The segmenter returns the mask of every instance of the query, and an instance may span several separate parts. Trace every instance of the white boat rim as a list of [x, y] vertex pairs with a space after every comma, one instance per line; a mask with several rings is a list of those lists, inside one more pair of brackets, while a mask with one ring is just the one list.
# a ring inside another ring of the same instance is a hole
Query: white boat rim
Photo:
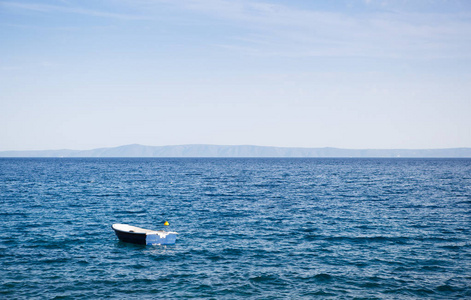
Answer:
[[167, 232], [163, 230], [153, 230], [145, 229], [138, 227], [125, 224], [113, 224], [112, 227], [113, 229], [118, 231], [132, 233], [149, 235], [150, 234], [163, 234], [161, 233], [170, 234], [179, 234], [176, 232]]

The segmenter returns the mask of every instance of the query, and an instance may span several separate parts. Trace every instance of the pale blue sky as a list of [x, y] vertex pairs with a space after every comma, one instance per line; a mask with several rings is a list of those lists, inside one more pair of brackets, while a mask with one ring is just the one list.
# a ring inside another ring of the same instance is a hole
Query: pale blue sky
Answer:
[[0, 150], [63, 149], [87, 149], [136, 143], [148, 145], [205, 144], [361, 148], [436, 148], [471, 147], [471, 1], [465, 0], [376, 0], [311, 1], [181, 0], [49, 0], [0, 1]]

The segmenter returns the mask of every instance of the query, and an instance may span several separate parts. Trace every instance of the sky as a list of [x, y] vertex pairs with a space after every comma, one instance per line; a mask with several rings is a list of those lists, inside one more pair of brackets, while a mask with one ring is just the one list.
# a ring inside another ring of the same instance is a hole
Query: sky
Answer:
[[248, 145], [291, 147], [332, 147], [356, 149], [415, 149], [471, 147], [471, 0], [361, 0], [311, 1], [302, 0], [84, 0], [80, 1], [58, 0], [0, 0], [0, 150], [89, 149], [134, 144], [157, 146], [191, 144]]

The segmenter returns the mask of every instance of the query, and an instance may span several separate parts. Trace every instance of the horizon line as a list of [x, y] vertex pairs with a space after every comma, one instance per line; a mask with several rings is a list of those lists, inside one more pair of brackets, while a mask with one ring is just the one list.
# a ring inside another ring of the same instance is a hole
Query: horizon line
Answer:
[[270, 146], [250, 144], [215, 144], [197, 143], [179, 144], [157, 145], [159, 146], [152, 145], [148, 145], [136, 143], [132, 143], [130, 144], [126, 144], [115, 146], [108, 146], [98, 147], [83, 149], [74, 149], [70, 148], [40, 149], [18, 150], [0, 150], [0, 152], [14, 152], [47, 151], [88, 151], [102, 149], [109, 149], [116, 148], [133, 146], [150, 147], [171, 147], [194, 146], [204, 146], [227, 147], [249, 147], [272, 148], [299, 149], [327, 149], [350, 150], [399, 150], [440, 150], [463, 149], [471, 149], [471, 147], [462, 146], [458, 147], [451, 147], [429, 148], [346, 148], [342, 147], [322, 146], [315, 147], [297, 146]]

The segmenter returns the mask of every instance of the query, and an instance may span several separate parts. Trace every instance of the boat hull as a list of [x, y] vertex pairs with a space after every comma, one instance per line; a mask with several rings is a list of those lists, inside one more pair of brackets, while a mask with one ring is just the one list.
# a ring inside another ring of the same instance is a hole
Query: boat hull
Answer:
[[130, 243], [144, 245], [168, 245], [175, 244], [176, 240], [176, 234], [178, 234], [174, 232], [156, 231], [148, 230], [123, 224], [114, 224], [112, 227], [115, 233], [120, 241]]
[[146, 239], [147, 235], [144, 233], [141, 234], [135, 233], [122, 232], [122, 231], [115, 230], [115, 234], [116, 234], [119, 240], [124, 242], [137, 244], [146, 245]]

